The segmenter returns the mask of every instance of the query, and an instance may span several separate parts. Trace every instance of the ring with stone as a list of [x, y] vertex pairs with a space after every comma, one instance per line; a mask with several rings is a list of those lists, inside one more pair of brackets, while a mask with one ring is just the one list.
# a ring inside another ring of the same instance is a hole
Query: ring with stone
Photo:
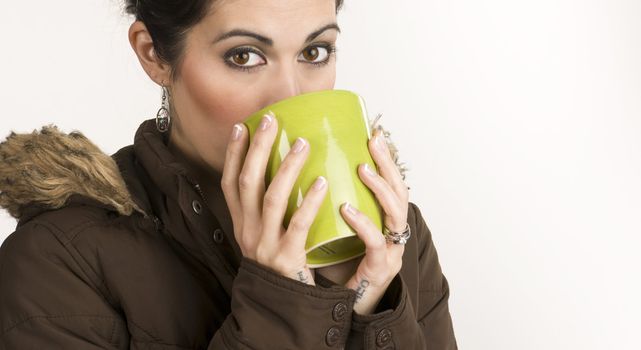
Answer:
[[410, 227], [407, 222], [405, 229], [401, 232], [393, 232], [388, 229], [384, 224], [383, 227], [383, 234], [385, 237], [386, 241], [395, 244], [406, 244], [410, 237], [411, 233]]

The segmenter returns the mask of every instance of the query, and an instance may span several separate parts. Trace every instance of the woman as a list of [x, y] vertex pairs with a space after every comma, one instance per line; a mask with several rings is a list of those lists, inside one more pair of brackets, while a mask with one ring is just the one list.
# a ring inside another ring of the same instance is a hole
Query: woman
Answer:
[[127, 1], [126, 10], [137, 18], [129, 30], [129, 41], [145, 72], [164, 92], [158, 118], [142, 122], [132, 143], [111, 156], [104, 154], [80, 133], [63, 134], [54, 127], [43, 127], [40, 133], [10, 135], [0, 147], [2, 184], [0, 204], [19, 220], [17, 228], [0, 247], [0, 301], [3, 348], [148, 349], [457, 349], [447, 304], [449, 293], [429, 231], [417, 206], [408, 201], [408, 189], [380, 127], [368, 145], [381, 174], [369, 174], [363, 166], [358, 171], [364, 183], [374, 192], [385, 211], [385, 227], [399, 235], [409, 226], [411, 234], [408, 242], [387, 240], [357, 208], [343, 206], [340, 212], [366, 244], [366, 255], [349, 262], [312, 271], [305, 264], [304, 244], [307, 231], [330, 184], [322, 177], [307, 194], [287, 230], [282, 223], [287, 196], [310, 150], [304, 140], [293, 146], [273, 182], [265, 189], [264, 177], [267, 157], [276, 134], [277, 120], [268, 114], [251, 144], [242, 120], [256, 110], [287, 97], [316, 90], [332, 89], [335, 81], [334, 43], [340, 30], [335, 20], [342, 1], [329, 0], [269, 1], [241, 0]]

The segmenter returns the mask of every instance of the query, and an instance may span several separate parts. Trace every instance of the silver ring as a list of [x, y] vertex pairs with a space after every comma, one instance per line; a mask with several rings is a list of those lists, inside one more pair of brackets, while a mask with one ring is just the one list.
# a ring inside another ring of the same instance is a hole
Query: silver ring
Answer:
[[406, 223], [406, 226], [403, 232], [392, 232], [383, 224], [383, 234], [385, 237], [386, 241], [395, 244], [406, 244], [410, 237], [411, 233], [410, 227], [408, 223]]

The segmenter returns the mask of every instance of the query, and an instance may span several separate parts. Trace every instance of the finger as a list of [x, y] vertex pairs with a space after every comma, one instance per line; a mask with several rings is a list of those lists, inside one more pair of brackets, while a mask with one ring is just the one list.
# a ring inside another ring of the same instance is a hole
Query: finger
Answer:
[[[241, 213], [240, 208], [240, 197], [238, 189], [238, 177], [242, 167], [248, 147], [247, 145], [246, 128], [244, 124], [238, 123], [233, 126], [230, 140], [227, 145], [222, 177], [221, 180], [221, 186], [232, 217], [237, 217]], [[236, 134], [237, 139], [233, 138]]]
[[363, 163], [359, 168], [359, 176], [367, 186], [372, 190], [387, 216], [391, 218], [392, 223], [386, 223], [390, 229], [403, 229], [405, 226], [407, 211], [404, 210], [396, 194], [387, 182], [381, 177], [366, 163]]
[[395, 266], [397, 271], [399, 271], [402, 264], [402, 259], [404, 252], [405, 248], [405, 244], [395, 244], [391, 242], [387, 242], [387, 248], [388, 258], [391, 266]]
[[369, 141], [369, 146], [372, 157], [379, 168], [379, 172], [384, 179], [388, 182], [398, 197], [402, 201], [407, 201], [409, 196], [409, 192], [400, 172], [395, 162], [392, 158], [389, 148], [382, 134], [382, 130], [380, 127], [375, 129], [373, 137]]
[[348, 203], [345, 203], [341, 208], [341, 212], [346, 221], [356, 232], [358, 237], [364, 242], [366, 247], [365, 256], [360, 264], [365, 264], [367, 271], [375, 271], [385, 268], [387, 259], [387, 247], [385, 239], [377, 226], [373, 223], [369, 217]]
[[[406, 244], [396, 244], [390, 241], [388, 243], [386, 240], [389, 263], [389, 266], [396, 267], [396, 271], [400, 270], [402, 263], [402, 259], [404, 252]], [[395, 232], [400, 232], [405, 229], [405, 222], [402, 229]], [[415, 231], [410, 227], [411, 235]]]
[[288, 200], [294, 185], [303, 166], [309, 152], [309, 146], [307, 141], [302, 138], [297, 138], [292, 147], [283, 161], [280, 165], [276, 174], [272, 180], [264, 196], [262, 216], [263, 215], [264, 232], [268, 232], [272, 235], [266, 238], [275, 242], [280, 238], [279, 234], [281, 230], [284, 216], [288, 205]]
[[266, 114], [263, 118], [251, 141], [243, 166], [238, 178], [242, 210], [244, 217], [253, 220], [260, 218], [265, 188], [265, 172], [272, 146], [278, 130], [277, 123], [277, 119], [271, 114]]
[[327, 181], [324, 177], [319, 176], [307, 192], [300, 207], [294, 213], [291, 218], [286, 232], [282, 239], [283, 249], [292, 249], [291, 252], [298, 252], [304, 250], [309, 230], [314, 221], [327, 193], [328, 185]]

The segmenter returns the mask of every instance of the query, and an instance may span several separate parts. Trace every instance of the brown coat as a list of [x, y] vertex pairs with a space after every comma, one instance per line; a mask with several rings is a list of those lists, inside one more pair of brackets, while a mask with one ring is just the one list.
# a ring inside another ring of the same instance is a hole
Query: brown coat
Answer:
[[166, 136], [156, 131], [154, 120], [147, 120], [138, 128], [133, 145], [122, 148], [111, 157], [103, 153], [80, 133], [63, 134], [53, 126], [28, 134], [12, 134], [0, 146], [0, 205], [19, 220], [17, 228], [0, 246], [0, 349], [434, 349], [457, 349], [448, 303], [448, 283], [442, 272], [429, 230], [417, 206], [411, 202], [407, 218], [413, 233], [406, 247], [402, 267], [373, 315], [363, 316], [353, 312], [355, 292], [316, 275], [317, 287], [284, 277], [241, 255], [233, 234], [231, 219], [220, 187], [216, 196], [205, 201], [198, 185], [166, 146]]

